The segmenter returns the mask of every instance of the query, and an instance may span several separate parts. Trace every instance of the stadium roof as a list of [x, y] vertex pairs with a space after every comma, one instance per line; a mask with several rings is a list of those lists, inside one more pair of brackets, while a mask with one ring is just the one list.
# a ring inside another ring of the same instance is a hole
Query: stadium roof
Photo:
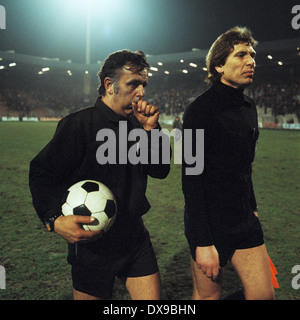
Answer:
[[[153, 76], [161, 74], [171, 74], [182, 72], [186, 73], [198, 71], [201, 69], [205, 68], [205, 58], [209, 49], [199, 49], [195, 48], [191, 51], [157, 55], [147, 55], [148, 61], [152, 67], [151, 71]], [[258, 66], [291, 65], [300, 64], [300, 38], [294, 38], [292, 39], [286, 39], [267, 42], [259, 43], [256, 49], [257, 53], [257, 60]], [[57, 58], [52, 58], [31, 56], [17, 53], [13, 51], [0, 51], [0, 70], [19, 63], [21, 64], [39, 66], [42, 68], [51, 68], [83, 72], [87, 71], [95, 73], [99, 70], [102, 63], [102, 61], [98, 61], [97, 63], [88, 65], [84, 64], [74, 63], [70, 60], [66, 61], [62, 61]]]

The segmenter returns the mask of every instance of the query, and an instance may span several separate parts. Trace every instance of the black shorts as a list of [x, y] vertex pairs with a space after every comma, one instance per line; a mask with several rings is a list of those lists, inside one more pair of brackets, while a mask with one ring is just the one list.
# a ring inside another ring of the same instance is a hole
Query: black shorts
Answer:
[[116, 223], [108, 233], [101, 239], [89, 244], [80, 244], [74, 245], [69, 248], [68, 262], [72, 264], [72, 273], [73, 287], [78, 291], [103, 299], [109, 299], [112, 295], [114, 283], [116, 277], [140, 277], [150, 275], [158, 272], [158, 267], [154, 251], [151, 243], [149, 234], [144, 226], [141, 218], [137, 218], [125, 223]]
[[[218, 251], [220, 263], [220, 267], [224, 267], [232, 256], [236, 250], [253, 248], [264, 244], [264, 240], [262, 228], [258, 218], [252, 213], [250, 213], [247, 219], [233, 227], [222, 225], [215, 224], [211, 226], [211, 230], [213, 235], [214, 245]], [[196, 260], [195, 256], [196, 244], [190, 239], [188, 239], [191, 255], [194, 260]]]

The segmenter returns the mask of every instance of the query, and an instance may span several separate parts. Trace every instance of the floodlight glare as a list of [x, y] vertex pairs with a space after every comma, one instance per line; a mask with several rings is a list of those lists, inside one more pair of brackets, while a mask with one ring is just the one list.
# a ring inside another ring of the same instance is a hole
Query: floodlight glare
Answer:
[[91, 14], [101, 14], [102, 17], [106, 17], [109, 15], [115, 15], [118, 9], [122, 10], [122, 7], [124, 7], [124, 0], [112, 0], [108, 1], [100, 0], [65, 0], [61, 2], [66, 4], [65, 5], [69, 13], [85, 15], [89, 10], [90, 15]]
[[[113, 18], [117, 18], [117, 14], [124, 14], [125, 5], [127, 5], [127, 2], [123, 0], [112, 0], [108, 1], [100, 0], [65, 0], [60, 2], [64, 4], [64, 9], [68, 16], [72, 16], [74, 20], [78, 18], [78, 15], [84, 19], [85, 19], [86, 30], [85, 57], [85, 64], [90, 66], [91, 60], [91, 33], [94, 32], [93, 25], [93, 21], [99, 20], [100, 16], [102, 20], [106, 20], [108, 22]], [[85, 71], [84, 76], [84, 88], [85, 101], [89, 101], [89, 96], [91, 88], [91, 79], [88, 71]]]

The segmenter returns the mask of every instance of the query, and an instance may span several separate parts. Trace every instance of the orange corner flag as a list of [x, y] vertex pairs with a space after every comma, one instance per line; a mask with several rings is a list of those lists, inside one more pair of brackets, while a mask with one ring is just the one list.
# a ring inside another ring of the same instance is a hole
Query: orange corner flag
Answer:
[[278, 273], [270, 257], [269, 258], [270, 267], [271, 271], [271, 275], [273, 286], [275, 289], [279, 288], [278, 282], [276, 278], [276, 276]]

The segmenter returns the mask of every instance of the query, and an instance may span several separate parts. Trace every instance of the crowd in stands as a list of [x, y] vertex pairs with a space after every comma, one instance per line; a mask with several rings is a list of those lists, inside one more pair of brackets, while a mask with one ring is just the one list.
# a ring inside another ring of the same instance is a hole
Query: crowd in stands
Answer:
[[291, 83], [280, 82], [274, 83], [268, 83], [254, 84], [246, 89], [246, 93], [256, 102], [257, 106], [263, 109], [265, 114], [270, 110], [271, 113], [275, 118], [280, 115], [292, 114], [296, 114], [296, 115], [300, 123], [300, 83], [296, 81]]
[[205, 91], [208, 86], [205, 82], [201, 82], [197, 83], [191, 83], [187, 85], [182, 86], [174, 84], [170, 85], [152, 85], [148, 90], [146, 87], [146, 96], [148, 101], [155, 105], [159, 107], [161, 113], [165, 113], [167, 116], [171, 115], [176, 116], [183, 112], [186, 107], [200, 94]]
[[[258, 84], [254, 84], [246, 89], [245, 93], [254, 99], [258, 109], [262, 110], [262, 113], [266, 114], [270, 114], [276, 118], [278, 115], [296, 114], [299, 123], [300, 121], [300, 82], [287, 83], [285, 82], [279, 83], [261, 82]], [[208, 88], [208, 84], [204, 82], [184, 87], [178, 86], [152, 89], [151, 96], [154, 104], [160, 107], [160, 110], [167, 115], [171, 115], [175, 116], [180, 114], [194, 99]]]
[[0, 102], [3, 107], [4, 104], [7, 108], [4, 111], [0, 109], [0, 116], [20, 116], [33, 117], [37, 116], [52, 117], [62, 117], [69, 113], [78, 109], [82, 106], [84, 96], [82, 91], [82, 82], [67, 76], [68, 75], [63, 75], [47, 77], [47, 75], [35, 75], [22, 74], [22, 76], [15, 73], [11, 74], [7, 73], [0, 79]]
[[[43, 116], [62, 117], [74, 111], [87, 106], [87, 102], [83, 102], [84, 98], [83, 89], [83, 76], [78, 76], [70, 77], [66, 75], [57, 74], [37, 76], [31, 74], [5, 73], [1, 70], [0, 91], [0, 104], [6, 106], [5, 113], [0, 107], [0, 116], [10, 116], [14, 112], [22, 116]], [[300, 122], [300, 84], [296, 80], [291, 83], [283, 82], [266, 82], [260, 81], [246, 89], [245, 93], [252, 97], [255, 101], [258, 107], [265, 113], [271, 113], [275, 118], [279, 115], [294, 114], [298, 117], [298, 122]], [[208, 88], [208, 84], [203, 81], [195, 81], [161, 82], [157, 82], [152, 77], [146, 90], [146, 99], [153, 104], [159, 107], [161, 113], [168, 115], [176, 116], [183, 112], [186, 107], [200, 94]], [[92, 92], [89, 104], [93, 104], [97, 97], [97, 81], [96, 77], [92, 83]]]

